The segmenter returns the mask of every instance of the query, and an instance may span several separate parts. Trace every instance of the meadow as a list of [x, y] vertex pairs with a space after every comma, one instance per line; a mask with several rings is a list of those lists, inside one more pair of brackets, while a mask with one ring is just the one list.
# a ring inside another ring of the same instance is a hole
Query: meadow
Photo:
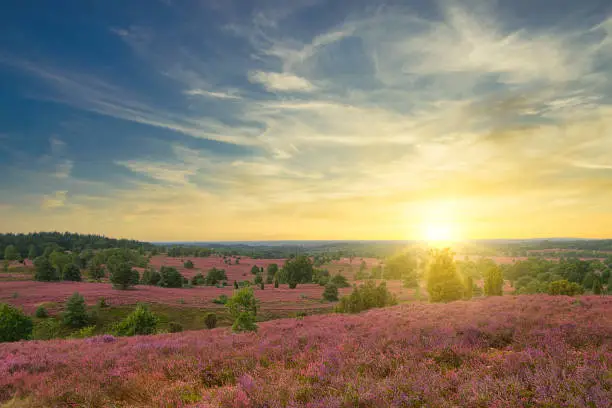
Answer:
[[612, 402], [612, 298], [597, 296], [570, 297], [562, 296], [531, 295], [494, 297], [440, 304], [416, 302], [354, 315], [326, 315], [261, 322], [258, 332], [237, 334], [226, 328], [161, 335], [118, 338], [108, 335], [81, 340], [32, 341], [0, 344], [0, 400], [8, 407], [88, 406], [93, 407], [419, 407], [609, 407]]

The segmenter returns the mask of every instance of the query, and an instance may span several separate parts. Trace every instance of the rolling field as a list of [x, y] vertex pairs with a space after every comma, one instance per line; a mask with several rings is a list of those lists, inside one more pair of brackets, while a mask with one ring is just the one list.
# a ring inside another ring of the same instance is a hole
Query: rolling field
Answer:
[[576, 298], [536, 295], [498, 297], [441, 304], [414, 303], [352, 315], [309, 316], [302, 319], [285, 319], [262, 323], [257, 333], [233, 334], [226, 328], [164, 335], [118, 338], [109, 335], [80, 340], [58, 340], [0, 344], [0, 401], [11, 407], [87, 406], [160, 407], [541, 407], [609, 407], [612, 403], [612, 298], [589, 296]]
[[[252, 280], [254, 275], [250, 272], [253, 266], [264, 267], [264, 276], [267, 265], [275, 263], [280, 267], [284, 264], [285, 259], [254, 259], [246, 257], [242, 257], [238, 264], [233, 263], [230, 265], [224, 263], [222, 257], [214, 256], [202, 258], [194, 258], [188, 257], [178, 258], [170, 257], [163, 255], [152, 256], [149, 264], [157, 270], [162, 266], [168, 266], [175, 267], [183, 276], [190, 278], [199, 273], [206, 275], [207, 271], [212, 268], [224, 269], [230, 283], [234, 281]], [[194, 265], [193, 269], [186, 269], [183, 264], [186, 260], [191, 260]], [[231, 262], [235, 262], [234, 258]]]

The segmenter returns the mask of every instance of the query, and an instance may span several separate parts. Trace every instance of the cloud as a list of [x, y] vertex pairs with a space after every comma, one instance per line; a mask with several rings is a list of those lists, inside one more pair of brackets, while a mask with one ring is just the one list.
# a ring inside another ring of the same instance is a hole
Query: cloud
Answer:
[[225, 92], [208, 91], [201, 89], [191, 89], [183, 92], [187, 95], [194, 96], [202, 96], [220, 99], [229, 99], [238, 100], [242, 98], [240, 96], [233, 93]]
[[52, 195], [44, 195], [41, 204], [41, 208], [46, 210], [60, 208], [66, 205], [67, 191], [57, 191]]
[[249, 80], [254, 83], [261, 83], [268, 91], [295, 91], [310, 92], [315, 90], [316, 88], [312, 83], [305, 79], [292, 74], [272, 72], [257, 71], [249, 73]]

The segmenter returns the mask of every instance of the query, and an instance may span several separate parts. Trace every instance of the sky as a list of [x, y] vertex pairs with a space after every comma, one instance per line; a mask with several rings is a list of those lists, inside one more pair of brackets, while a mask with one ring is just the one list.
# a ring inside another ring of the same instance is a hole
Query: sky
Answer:
[[0, 232], [71, 231], [155, 241], [224, 240], [353, 239], [612, 237], [612, 3], [605, 0], [428, 1], [333, 0], [162, 0], [52, 1], [17, 0], [0, 2]]

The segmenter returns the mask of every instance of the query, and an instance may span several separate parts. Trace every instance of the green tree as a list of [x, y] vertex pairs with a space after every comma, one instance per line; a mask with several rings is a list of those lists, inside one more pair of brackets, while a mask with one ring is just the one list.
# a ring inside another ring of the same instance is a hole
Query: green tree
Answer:
[[194, 265], [192, 261], [190, 260], [186, 260], [188, 261], [184, 262], [184, 267], [187, 269], [193, 269], [194, 267]]
[[55, 268], [51, 264], [45, 256], [36, 258], [34, 262], [35, 268], [35, 280], [40, 281], [55, 281], [59, 280], [59, 276]]
[[7, 245], [4, 251], [4, 259], [10, 261], [14, 261], [19, 259], [20, 255], [17, 249], [14, 245]]
[[338, 287], [332, 283], [328, 283], [325, 287], [324, 291], [322, 296], [324, 301], [337, 301], [339, 296], [338, 291]]
[[397, 304], [397, 299], [388, 290], [384, 281], [378, 287], [374, 281], [370, 280], [358, 286], [354, 286], [350, 295], [342, 297], [336, 306], [335, 311], [343, 313], [356, 313], [373, 308], [385, 307], [395, 305]]
[[262, 276], [261, 273], [259, 273], [255, 276], [254, 280], [254, 284], [257, 285], [259, 285], [263, 283], [264, 281]]
[[154, 286], [158, 285], [160, 280], [161, 280], [161, 276], [159, 272], [154, 269], [150, 267], [149, 267], [144, 270], [144, 271], [141, 278], [141, 282], [140, 283], [144, 285], [154, 285]]
[[205, 317], [205, 324], [208, 329], [212, 329], [216, 327], [217, 323], [217, 317], [215, 313], [208, 313]]
[[238, 283], [235, 279], [234, 281], [234, 289], [238, 289], [239, 287]]
[[294, 289], [298, 283], [307, 283], [312, 281], [313, 273], [313, 265], [308, 257], [301, 255], [286, 261], [283, 267], [283, 273], [289, 285], [289, 288]]
[[48, 313], [44, 306], [40, 305], [41, 306], [38, 306], [35, 312], [35, 316], [38, 318], [44, 318], [48, 317]]
[[594, 295], [601, 295], [603, 291], [601, 280], [600, 281], [599, 277], [596, 277], [594, 280], [593, 284], [593, 288], [592, 290]]
[[259, 267], [255, 265], [253, 265], [251, 269], [251, 273], [255, 275], [259, 273], [260, 271]]
[[548, 286], [547, 293], [551, 295], [563, 295], [572, 296], [580, 294], [584, 292], [583, 286], [575, 282], [570, 282], [567, 280], [559, 280], [551, 282]]
[[72, 263], [72, 257], [68, 254], [62, 251], [53, 251], [49, 256], [49, 260], [51, 264], [55, 269], [58, 277], [62, 278], [64, 273], [64, 269], [70, 264]]
[[503, 296], [503, 275], [500, 267], [496, 264], [492, 264], [483, 271], [484, 283], [484, 292], [486, 296]]
[[10, 305], [4, 303], [0, 303], [0, 342], [10, 342], [28, 339], [31, 337], [33, 329], [33, 323], [31, 318], [26, 315], [20, 310]]
[[139, 303], [136, 307], [134, 311], [118, 324], [115, 329], [115, 333], [120, 336], [149, 335], [155, 333], [159, 322], [159, 318], [154, 313], [150, 311], [147, 305]]
[[105, 273], [104, 269], [101, 264], [97, 262], [93, 259], [91, 259], [88, 264], [87, 271], [89, 278], [96, 281], [100, 281], [101, 279], [105, 277]]
[[205, 284], [209, 286], [212, 286], [217, 284], [228, 279], [226, 273], [224, 269], [218, 269], [214, 267], [207, 272], [207, 274], [205, 280]]
[[202, 273], [199, 273], [194, 276], [193, 276], [191, 280], [191, 284], [194, 286], [201, 285], [205, 284], [206, 281], [205, 278]]
[[28, 255], [28, 259], [32, 260], [32, 261], [38, 256], [38, 252], [37, 251], [36, 246], [32, 245], [29, 246]]
[[274, 288], [279, 288], [279, 282], [276, 278], [274, 281]]
[[230, 314], [234, 321], [232, 328], [234, 332], [249, 331], [256, 331], [257, 327], [255, 320], [258, 308], [258, 303], [252, 288], [248, 287], [245, 287], [234, 292], [233, 296], [227, 301], [226, 306]]
[[278, 265], [274, 263], [273, 264], [269, 264], [267, 267], [266, 276], [266, 283], [271, 284], [273, 283], [274, 277], [278, 270]]
[[83, 296], [76, 292], [68, 299], [65, 306], [65, 310], [63, 314], [63, 321], [65, 325], [74, 328], [78, 328], [85, 327], [87, 324], [89, 319], [87, 313], [86, 305]]
[[473, 289], [474, 285], [472, 276], [467, 276], [466, 278], [465, 289], [465, 293], [464, 298], [467, 300], [472, 299], [473, 295]]
[[70, 281], [81, 281], [81, 272], [79, 268], [76, 264], [72, 263], [64, 267], [63, 274], [63, 280]]
[[158, 284], [159, 286], [169, 288], [181, 288], [183, 285], [183, 276], [178, 272], [176, 268], [164, 266], [162, 266], [160, 270], [161, 279]]
[[6, 259], [4, 259], [3, 262], [3, 271], [6, 273], [10, 272], [9, 271], [10, 262]]
[[350, 287], [350, 285], [346, 277], [342, 275], [338, 274], [337, 274], [330, 278], [329, 282], [339, 288]]
[[109, 272], [109, 278], [114, 287], [120, 289], [125, 290], [137, 284], [140, 279], [139, 273], [130, 266], [130, 264], [119, 256], [113, 255], [108, 260], [106, 266]]
[[404, 281], [404, 287], [416, 287], [418, 279], [417, 274], [417, 262], [415, 257], [409, 252], [405, 252], [394, 256], [390, 258], [386, 261], [386, 265], [383, 274], [383, 279], [400, 279]]
[[464, 292], [464, 287], [456, 268], [453, 254], [449, 248], [439, 250], [432, 250], [430, 257], [430, 264], [428, 269], [427, 282], [427, 288], [429, 295], [430, 302], [447, 302], [461, 299]]

